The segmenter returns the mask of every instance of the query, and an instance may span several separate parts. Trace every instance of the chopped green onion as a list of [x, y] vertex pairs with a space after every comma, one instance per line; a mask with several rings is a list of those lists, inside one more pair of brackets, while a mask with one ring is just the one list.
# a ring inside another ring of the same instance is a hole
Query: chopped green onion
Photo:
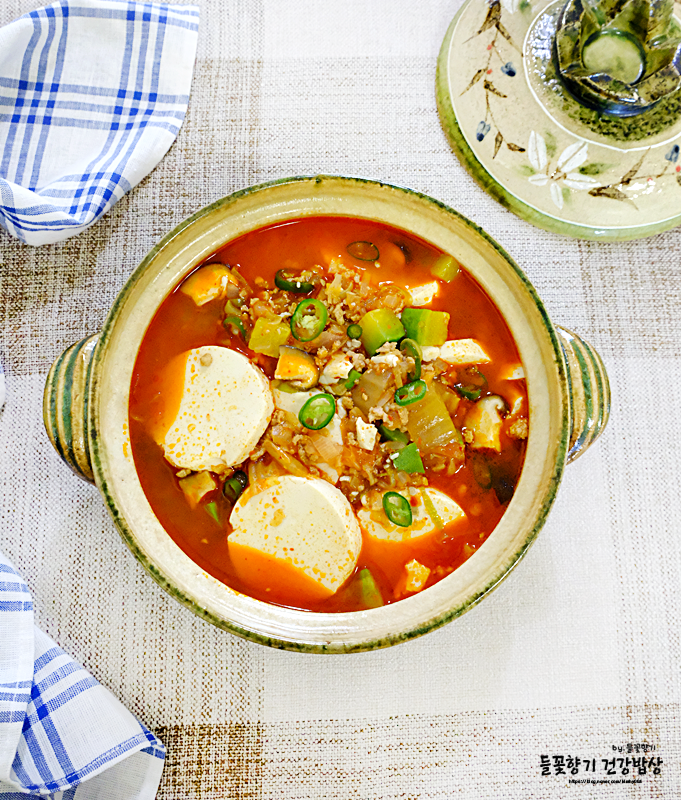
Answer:
[[363, 604], [368, 608], [374, 608], [384, 606], [384, 601], [372, 574], [366, 567], [359, 572], [358, 577]]
[[318, 337], [324, 329], [328, 318], [328, 312], [326, 307], [321, 301], [314, 299], [308, 299], [300, 302], [297, 306], [292, 316], [290, 325], [292, 334], [297, 340], [305, 342], [310, 341]]
[[357, 324], [352, 324], [347, 327], [347, 335], [352, 339], [359, 340], [362, 335], [363, 331], [362, 327]]
[[282, 290], [298, 294], [306, 294], [314, 290], [315, 286], [312, 282], [299, 280], [289, 275], [286, 270], [283, 269], [276, 272], [274, 281], [276, 286]]
[[216, 502], [213, 501], [203, 506], [205, 511], [214, 519], [216, 523], [220, 524], [220, 521]]
[[396, 492], [387, 492], [383, 497], [383, 508], [389, 520], [394, 524], [401, 527], [407, 527], [412, 524], [413, 516], [411, 507], [408, 500], [404, 497]]
[[483, 390], [487, 387], [488, 383], [486, 378], [476, 367], [469, 367], [460, 372], [458, 376], [461, 380], [454, 387], [459, 394], [466, 399], [474, 401], [478, 400]]
[[226, 328], [230, 327], [234, 334], [240, 334], [247, 343], [249, 338], [241, 318], [235, 315], [229, 315], [224, 318], [223, 325]]
[[354, 369], [351, 369], [346, 380], [344, 385], [348, 389], [352, 389], [355, 385], [360, 379], [363, 374]]
[[346, 248], [348, 253], [354, 258], [364, 261], [374, 261], [378, 260], [380, 255], [377, 247], [373, 243], [365, 241], [357, 241], [352, 243]]
[[396, 456], [392, 456], [393, 463], [396, 469], [412, 474], [415, 473], [425, 473], [425, 469], [416, 443], [411, 443], [398, 452]]
[[399, 346], [401, 351], [406, 355], [412, 357], [415, 363], [414, 369], [413, 373], [409, 373], [409, 381], [419, 380], [421, 376], [422, 352], [420, 345], [414, 339], [406, 338], [401, 341]]
[[312, 397], [304, 404], [299, 413], [298, 418], [302, 425], [311, 430], [320, 430], [329, 424], [333, 418], [336, 411], [336, 405], [335, 398], [330, 394], [317, 394]]
[[223, 486], [223, 495], [230, 503], [234, 504], [240, 496], [248, 484], [248, 479], [246, 473], [238, 469], [230, 478], [226, 480]]
[[409, 438], [407, 434], [398, 429], [391, 429], [381, 423], [378, 428], [379, 432], [383, 438], [388, 441], [392, 441], [404, 444], [409, 444]]
[[415, 380], [397, 389], [394, 394], [394, 400], [397, 405], [402, 406], [406, 406], [421, 400], [425, 395], [427, 390], [427, 386], [423, 380]]
[[456, 385], [455, 388], [461, 396], [469, 400], [474, 401], [480, 398], [482, 390], [481, 388], [470, 385]]
[[431, 518], [433, 523], [438, 530], [442, 530], [444, 527], [444, 523], [436, 509], [432, 499], [425, 489], [422, 488], [420, 491], [423, 502], [427, 512]]
[[452, 256], [445, 254], [441, 254], [431, 267], [430, 271], [433, 276], [442, 280], [448, 283], [452, 281], [459, 273], [459, 264]]

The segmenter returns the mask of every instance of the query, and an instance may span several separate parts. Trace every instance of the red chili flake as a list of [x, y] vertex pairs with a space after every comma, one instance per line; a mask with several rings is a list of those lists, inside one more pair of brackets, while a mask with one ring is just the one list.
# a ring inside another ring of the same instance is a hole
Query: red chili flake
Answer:
[[488, 51], [492, 49], [492, 44], [489, 44], [487, 47], [487, 49]]
[[488, 76], [490, 73], [491, 75], [493, 71], [492, 69], [488, 69], [487, 72]]
[[677, 166], [676, 169], [676, 173], [681, 172], [681, 166]]
[[419, 504], [419, 500], [418, 496], [415, 495], [410, 498], [410, 503], [412, 507], [417, 507]]

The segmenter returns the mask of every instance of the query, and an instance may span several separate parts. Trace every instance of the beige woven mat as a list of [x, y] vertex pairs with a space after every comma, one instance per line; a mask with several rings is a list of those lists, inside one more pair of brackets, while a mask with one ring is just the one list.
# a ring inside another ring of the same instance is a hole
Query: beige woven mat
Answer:
[[[617, 245], [582, 243], [541, 232], [504, 211], [478, 188], [454, 159], [439, 126], [434, 99], [434, 61], [458, 1], [203, 0], [199, 54], [188, 116], [176, 143], [156, 170], [92, 229], [60, 246], [29, 249], [0, 232], [0, 352], [8, 378], [8, 405], [0, 416], [0, 547], [23, 572], [35, 597], [39, 624], [164, 738], [169, 752], [160, 798], [538, 798], [671, 798], [681, 796], [680, 665], [681, 512], [679, 498], [681, 407], [680, 230], [636, 243]], [[276, 177], [317, 172], [362, 175], [412, 187], [458, 208], [501, 242], [532, 279], [554, 320], [581, 333], [599, 349], [609, 369], [614, 399], [612, 420], [604, 438], [567, 471], [549, 522], [520, 568], [485, 602], [447, 627], [416, 641], [378, 653], [317, 657], [270, 651], [217, 631], [162, 594], [121, 543], [96, 490], [73, 477], [53, 453], [41, 428], [41, 392], [51, 361], [70, 343], [97, 331], [122, 284], [150, 247], [192, 211], [234, 190]], [[660, 775], [643, 775], [640, 784], [570, 784], [570, 776], [541, 775], [541, 755], [612, 759], [615, 747], [646, 742], [663, 761]], [[3, 0], [0, 25], [34, 7], [30, 0]]]

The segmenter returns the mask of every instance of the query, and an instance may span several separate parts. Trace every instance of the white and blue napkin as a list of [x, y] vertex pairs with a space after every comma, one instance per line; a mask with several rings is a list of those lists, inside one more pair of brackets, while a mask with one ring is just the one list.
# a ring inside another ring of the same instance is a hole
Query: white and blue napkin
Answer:
[[199, 11], [196, 6], [132, 2], [128, 0], [62, 0], [24, 15], [0, 30], [0, 224], [11, 234], [31, 245], [54, 243], [79, 233], [98, 219], [157, 165], [175, 140], [187, 110], [198, 36]]
[[164, 746], [107, 690], [41, 631], [34, 627], [32, 598], [24, 581], [0, 552], [0, 800], [25, 800], [27, 793], [62, 800], [154, 800], [160, 780], [165, 756]]

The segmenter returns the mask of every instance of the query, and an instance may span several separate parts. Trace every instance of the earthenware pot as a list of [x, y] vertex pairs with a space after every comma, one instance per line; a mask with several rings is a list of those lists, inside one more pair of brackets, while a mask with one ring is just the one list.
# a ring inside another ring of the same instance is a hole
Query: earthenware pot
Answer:
[[[274, 647], [311, 652], [348, 652], [378, 648], [398, 643], [433, 629], [464, 613], [489, 593], [519, 561], [539, 532], [552, 505], [565, 464], [584, 452], [603, 430], [609, 413], [609, 384], [599, 355], [578, 336], [551, 323], [532, 285], [506, 252], [476, 225], [436, 200], [402, 188], [357, 179], [319, 176], [292, 178], [243, 190], [204, 208], [173, 230], [148, 254], [120, 292], [99, 335], [82, 340], [63, 353], [51, 368], [45, 389], [44, 418], [49, 437], [62, 458], [77, 474], [97, 485], [122, 536], [136, 557], [163, 588], [202, 618], [233, 633]], [[135, 470], [129, 438], [128, 407], [133, 365], [147, 326], [165, 297], [189, 272], [232, 239], [259, 227], [311, 215], [342, 215], [379, 221], [406, 230], [457, 257], [498, 306], [515, 338], [527, 375], [530, 411], [530, 429], [525, 464], [515, 494], [500, 523], [481, 548], [458, 569], [428, 590], [389, 606], [361, 612], [334, 614], [312, 613], [276, 607], [238, 593], [201, 570], [171, 539], [152, 512]]]

